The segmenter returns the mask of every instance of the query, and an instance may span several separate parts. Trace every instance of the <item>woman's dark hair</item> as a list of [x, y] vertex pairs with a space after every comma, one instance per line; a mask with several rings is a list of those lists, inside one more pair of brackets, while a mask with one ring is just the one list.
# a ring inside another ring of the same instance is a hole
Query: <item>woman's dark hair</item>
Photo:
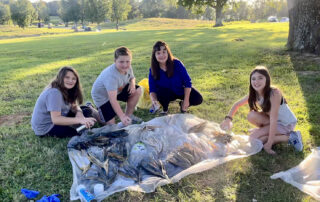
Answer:
[[[56, 77], [51, 83], [51, 87], [59, 89], [63, 96], [64, 101], [68, 102], [69, 103], [75, 103], [77, 100], [78, 104], [82, 104], [83, 100], [82, 90], [79, 78], [79, 76], [76, 70], [72, 67], [68, 66], [63, 66], [59, 71]], [[69, 89], [65, 88], [64, 83], [64, 79], [66, 75], [68, 72], [72, 72], [75, 76], [77, 80], [75, 86], [71, 89]]]
[[257, 73], [261, 74], [266, 77], [266, 82], [265, 86], [263, 90], [264, 97], [264, 100], [261, 106], [263, 112], [269, 112], [271, 108], [271, 105], [270, 98], [272, 90], [271, 83], [271, 78], [269, 72], [267, 68], [263, 66], [256, 66], [254, 70], [250, 73], [250, 78], [249, 95], [248, 102], [250, 109], [251, 110], [258, 111], [258, 107], [256, 104], [258, 95], [257, 94], [257, 93], [252, 86], [251, 79], [252, 75], [257, 72]]
[[166, 62], [167, 72], [166, 70], [167, 75], [169, 78], [173, 76], [174, 72], [174, 64], [173, 59], [174, 61], [174, 57], [172, 54], [168, 45], [163, 41], [158, 41], [154, 44], [152, 52], [151, 65], [151, 73], [154, 79], [157, 80], [160, 78], [160, 66], [158, 61], [157, 60], [155, 55], [156, 51], [160, 51], [161, 49], [161, 47], [165, 47], [165, 50], [167, 50], [168, 56], [168, 58]]

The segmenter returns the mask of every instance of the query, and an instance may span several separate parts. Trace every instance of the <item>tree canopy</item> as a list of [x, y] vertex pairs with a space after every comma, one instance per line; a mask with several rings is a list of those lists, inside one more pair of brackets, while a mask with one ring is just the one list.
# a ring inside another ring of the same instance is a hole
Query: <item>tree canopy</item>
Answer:
[[124, 20], [127, 19], [128, 14], [131, 9], [131, 7], [129, 3], [129, 0], [112, 0], [112, 9], [111, 20], [114, 22], [116, 22], [116, 27], [118, 30], [119, 22], [120, 20]]
[[229, 0], [178, 0], [178, 4], [188, 8], [197, 7], [208, 6], [214, 8], [216, 11], [216, 21], [215, 26], [223, 26], [222, 21], [222, 11], [224, 6], [227, 2]]
[[11, 18], [10, 7], [7, 5], [0, 3], [0, 24], [7, 24], [10, 20]]
[[30, 2], [31, 1], [25, 0], [18, 0], [11, 4], [10, 3], [11, 17], [14, 23], [16, 23], [18, 26], [23, 28], [27, 26], [31, 23], [35, 12], [34, 8]]

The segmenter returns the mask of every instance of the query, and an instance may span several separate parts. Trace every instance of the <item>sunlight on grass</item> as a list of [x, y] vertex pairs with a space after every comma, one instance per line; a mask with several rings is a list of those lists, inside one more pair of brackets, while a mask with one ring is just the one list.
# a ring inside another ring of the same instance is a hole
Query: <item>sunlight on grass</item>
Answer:
[[[79, 73], [84, 92], [85, 100], [91, 100], [90, 92], [93, 83], [101, 71], [107, 66], [113, 63], [113, 50], [123, 44], [133, 51], [133, 67], [137, 81], [148, 76], [152, 46], [156, 40], [165, 40], [169, 45], [174, 55], [184, 63], [192, 79], [193, 86], [200, 91], [204, 99], [200, 106], [191, 107], [189, 113], [210, 121], [221, 122], [233, 103], [248, 93], [249, 74], [256, 65], [262, 64], [269, 68], [273, 84], [280, 88], [288, 102], [289, 106], [298, 118], [297, 130], [301, 130], [305, 147], [303, 152], [299, 153], [286, 144], [279, 144], [274, 148], [279, 155], [270, 157], [264, 151], [247, 158], [230, 162], [201, 173], [189, 176], [176, 183], [160, 187], [154, 193], [120, 192], [109, 197], [106, 201], [249, 201], [256, 199], [260, 201], [309, 201], [310, 197], [283, 182], [271, 180], [270, 176], [276, 172], [288, 169], [298, 164], [313, 147], [319, 145], [320, 130], [319, 119], [320, 80], [319, 75], [302, 75], [301, 71], [318, 71], [320, 67], [313, 64], [306, 64], [300, 61], [295, 61], [285, 48], [288, 32], [288, 23], [266, 23], [232, 22], [218, 28], [212, 27], [213, 22], [204, 21], [161, 19], [149, 19], [121, 22], [121, 30], [107, 29], [101, 32], [63, 33], [48, 35], [0, 40], [1, 63], [0, 68], [0, 117], [10, 116], [14, 118], [18, 116], [25, 118], [11, 126], [0, 126], [0, 151], [4, 151], [0, 157], [0, 173], [4, 173], [0, 179], [0, 196], [8, 201], [23, 201], [18, 190], [24, 187], [32, 188], [44, 194], [60, 193], [63, 201], [69, 201], [69, 192], [72, 182], [72, 171], [66, 148], [69, 139], [37, 138], [30, 127], [31, 114], [37, 98], [44, 88], [56, 74], [58, 69], [65, 65], [73, 65]], [[249, 107], [242, 107], [234, 118], [233, 133], [238, 134], [248, 134], [248, 130], [253, 127], [246, 119]], [[146, 110], [136, 110], [136, 115], [147, 121], [155, 117]], [[170, 113], [179, 113], [178, 103], [172, 103], [169, 109]]]
[[88, 63], [96, 58], [97, 56], [102, 55], [109, 54], [113, 53], [113, 49], [112, 51], [105, 51], [97, 53], [96, 54], [85, 57], [80, 57], [69, 59], [59, 61], [50, 63], [48, 63], [37, 66], [27, 69], [20, 70], [15, 73], [11, 78], [12, 81], [24, 79], [24, 78], [35, 75], [48, 73], [50, 71], [56, 69], [58, 69], [64, 66], [72, 66], [84, 63]]
[[117, 31], [115, 30], [103, 30], [99, 32], [74, 32], [74, 31], [66, 33], [49, 35], [43, 35], [36, 37], [27, 37], [15, 38], [1, 39], [0, 37], [0, 44], [7, 44], [23, 42], [38, 41], [47, 38], [56, 38], [68, 36], [77, 36], [94, 35], [98, 35], [108, 33], [112, 33]]

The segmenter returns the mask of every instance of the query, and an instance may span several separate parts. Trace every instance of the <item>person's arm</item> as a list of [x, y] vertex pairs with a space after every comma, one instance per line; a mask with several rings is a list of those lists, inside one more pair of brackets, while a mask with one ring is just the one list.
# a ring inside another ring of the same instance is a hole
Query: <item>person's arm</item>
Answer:
[[226, 130], [228, 130], [232, 128], [232, 121], [233, 117], [240, 107], [246, 104], [248, 104], [248, 95], [244, 97], [235, 103], [234, 104], [230, 110], [228, 114], [225, 118], [223, 122], [220, 125], [221, 129]]
[[184, 65], [181, 61], [177, 60], [174, 60], [174, 64], [176, 69], [177, 67], [177, 71], [180, 74], [183, 81], [184, 93], [184, 99], [182, 105], [182, 110], [186, 112], [190, 104], [189, 102], [190, 98], [190, 94], [192, 85], [191, 78], [188, 73]]
[[277, 89], [275, 90], [273, 90], [270, 97], [271, 107], [269, 116], [270, 118], [270, 125], [268, 139], [266, 143], [264, 145], [264, 149], [267, 153], [271, 154], [275, 154], [275, 153], [271, 148], [274, 142], [274, 138], [277, 132], [277, 126], [278, 116], [281, 99], [281, 92]]
[[[68, 126], [76, 124], [81, 124], [86, 125], [87, 128], [89, 128], [94, 125], [94, 124], [96, 120], [93, 118], [84, 118], [83, 116], [79, 115], [76, 117], [68, 117], [62, 116], [61, 112], [61, 108], [63, 104], [63, 100], [62, 95], [60, 91], [56, 89], [49, 89], [50, 91], [47, 96], [46, 99], [46, 103], [47, 109], [50, 113], [51, 119], [54, 125], [64, 125]], [[71, 105], [71, 110], [76, 110], [77, 106], [75, 103]], [[74, 112], [77, 113], [78, 115], [78, 112]]]
[[96, 120], [94, 118], [90, 117], [91, 118], [85, 118], [82, 114], [82, 118], [81, 116], [71, 117], [66, 117], [61, 115], [61, 111], [50, 111], [51, 118], [54, 125], [63, 125], [68, 126], [76, 124], [80, 124], [84, 125], [88, 128], [92, 127], [94, 124]]
[[80, 107], [77, 103], [73, 103], [71, 107], [71, 110], [76, 114], [75, 117], [85, 118], [82, 111]]
[[129, 94], [133, 94], [136, 90], [135, 85], [136, 87], [136, 81], [133, 71], [132, 67], [130, 67], [129, 72], [130, 76], [131, 75], [130, 77], [128, 91]]
[[129, 94], [133, 94], [134, 93], [136, 89], [135, 84], [136, 86], [135, 82], [135, 78], [134, 77], [130, 79], [129, 83], [128, 92]]
[[112, 107], [114, 111], [120, 119], [122, 123], [126, 126], [130, 124], [131, 123], [131, 119], [125, 114], [121, 108], [121, 107], [118, 101], [117, 100], [117, 90], [113, 91], [107, 91], [108, 93], [109, 100]]
[[151, 101], [152, 101], [152, 105], [154, 106], [158, 104], [158, 102], [157, 104], [158, 100], [157, 95], [155, 91], [156, 89], [156, 85], [150, 69], [149, 72], [148, 82], [149, 86], [149, 92], [151, 93], [149, 93]]
[[174, 64], [176, 69], [177, 69], [177, 71], [180, 75], [183, 81], [184, 88], [191, 88], [192, 86], [191, 78], [188, 73], [186, 68], [182, 62], [178, 60], [174, 60]]
[[192, 88], [186, 87], [184, 89], [184, 99], [182, 105], [182, 109], [183, 111], [187, 111], [188, 108], [190, 104], [189, 102], [191, 89]]

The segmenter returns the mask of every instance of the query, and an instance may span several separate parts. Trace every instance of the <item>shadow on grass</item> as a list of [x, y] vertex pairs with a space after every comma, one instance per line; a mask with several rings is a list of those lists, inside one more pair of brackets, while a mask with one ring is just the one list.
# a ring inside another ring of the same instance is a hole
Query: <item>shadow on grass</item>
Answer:
[[292, 63], [298, 79], [305, 101], [306, 102], [307, 112], [308, 115], [304, 121], [309, 122], [310, 126], [307, 131], [310, 135], [310, 139], [306, 140], [309, 146], [308, 151], [314, 147], [316, 147], [320, 145], [320, 95], [320, 56], [316, 56], [307, 54], [302, 54], [290, 52], [290, 59]]

